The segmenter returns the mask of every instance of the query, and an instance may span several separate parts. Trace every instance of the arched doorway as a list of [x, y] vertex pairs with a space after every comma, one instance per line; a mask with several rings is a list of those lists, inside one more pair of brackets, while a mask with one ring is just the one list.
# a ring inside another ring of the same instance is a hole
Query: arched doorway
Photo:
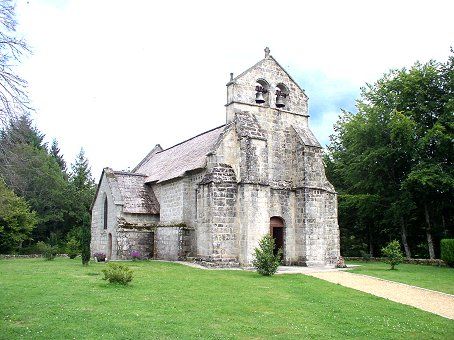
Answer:
[[107, 254], [107, 260], [111, 260], [112, 254], [112, 235], [110, 232], [108, 235], [107, 253], [106, 256]]
[[274, 247], [274, 254], [276, 255], [279, 249], [282, 249], [282, 252], [284, 252], [284, 220], [280, 217], [274, 216], [270, 218], [270, 235], [273, 237], [275, 246]]

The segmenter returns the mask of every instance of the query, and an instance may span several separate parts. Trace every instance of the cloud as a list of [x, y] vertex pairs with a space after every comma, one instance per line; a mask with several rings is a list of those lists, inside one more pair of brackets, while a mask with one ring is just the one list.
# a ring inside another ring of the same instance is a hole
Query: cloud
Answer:
[[320, 1], [314, 2], [238, 1], [219, 2], [209, 1], [106, 1], [70, 0], [66, 1], [18, 0], [19, 29], [33, 47], [35, 53], [23, 63], [22, 74], [30, 82], [30, 93], [36, 108], [35, 117], [38, 127], [50, 137], [56, 137], [68, 161], [73, 160], [82, 145], [97, 177], [104, 165], [123, 170], [132, 167], [157, 143], [167, 147], [225, 122], [225, 85], [231, 72], [238, 74], [263, 57], [263, 48], [269, 45], [272, 54], [306, 90], [310, 100], [311, 123], [322, 141], [326, 139], [328, 121], [339, 108], [352, 108], [360, 86], [376, 79], [390, 68], [407, 66], [418, 60], [446, 58], [453, 43], [454, 27], [451, 23], [454, 4], [434, 1], [428, 7], [425, 2], [415, 1], [410, 3], [393, 1], [361, 2]]

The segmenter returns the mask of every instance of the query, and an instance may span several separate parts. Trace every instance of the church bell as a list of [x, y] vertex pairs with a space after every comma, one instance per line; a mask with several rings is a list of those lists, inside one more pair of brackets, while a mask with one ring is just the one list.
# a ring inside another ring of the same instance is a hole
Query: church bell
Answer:
[[259, 104], [261, 104], [265, 102], [265, 100], [263, 96], [263, 92], [259, 91], [257, 91], [256, 94], [255, 102]]
[[284, 104], [283, 96], [280, 94], [278, 94], [276, 98], [276, 107], [280, 108], [285, 107], [285, 102]]

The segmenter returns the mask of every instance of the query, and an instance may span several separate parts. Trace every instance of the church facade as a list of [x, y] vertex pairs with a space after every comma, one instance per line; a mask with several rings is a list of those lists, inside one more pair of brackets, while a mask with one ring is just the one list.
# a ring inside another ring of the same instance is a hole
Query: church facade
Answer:
[[265, 234], [271, 233], [277, 247], [283, 250], [283, 263], [287, 265], [335, 265], [340, 255], [337, 216], [337, 194], [326, 178], [322, 158], [322, 148], [308, 127], [308, 96], [266, 49], [265, 58], [227, 83], [226, 124], [203, 133], [167, 149], [157, 144], [131, 172], [114, 171], [108, 167], [103, 170], [92, 209], [92, 230], [91, 252], [106, 252], [108, 259], [129, 259], [133, 251], [139, 252], [142, 257], [171, 260], [192, 259], [208, 266], [250, 266], [253, 260], [254, 249]]

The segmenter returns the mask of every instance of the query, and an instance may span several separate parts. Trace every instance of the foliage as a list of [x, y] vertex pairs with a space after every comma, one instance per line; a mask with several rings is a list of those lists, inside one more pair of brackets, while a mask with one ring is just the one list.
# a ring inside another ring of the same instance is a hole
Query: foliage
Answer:
[[84, 226], [81, 230], [80, 236], [81, 252], [82, 264], [85, 266], [89, 264], [90, 258], [90, 250], [91, 232], [89, 227], [88, 226]]
[[[72, 165], [70, 174], [66, 173], [66, 165], [58, 147], [58, 142], [54, 140], [49, 151], [44, 141], [44, 135], [34, 127], [33, 122], [27, 114], [9, 120], [0, 131], [0, 142], [3, 148], [0, 154], [0, 175], [5, 181], [6, 185], [27, 202], [31, 210], [35, 211], [37, 222], [31, 237], [34, 241], [47, 241], [53, 235], [55, 245], [59, 245], [64, 252], [71, 230], [90, 229], [90, 206], [96, 189], [90, 172], [90, 168], [82, 150]], [[74, 235], [81, 245], [85, 244], [86, 256], [82, 259], [89, 259], [89, 252], [90, 235], [78, 232]], [[23, 245], [29, 249], [31, 243]]]
[[0, 134], [0, 140], [6, 150], [16, 156], [7, 158], [0, 156], [0, 174], [4, 179], [7, 185], [19, 196], [25, 199], [37, 215], [38, 222], [33, 234], [33, 239], [44, 241], [49, 237], [52, 232], [58, 235], [65, 234], [71, 226], [64, 223], [65, 215], [68, 199], [68, 185], [57, 163], [47, 152], [46, 146], [43, 142], [43, 135], [33, 126], [32, 122], [28, 116], [23, 116], [11, 122]]
[[71, 236], [66, 244], [66, 252], [71, 260], [77, 257], [81, 252], [80, 242], [78, 241], [76, 237], [72, 236], [72, 238]]
[[437, 242], [440, 236], [452, 234], [454, 222], [454, 123], [452, 113], [454, 109], [454, 54], [444, 63], [432, 61], [425, 64], [417, 63], [409, 69], [393, 70], [374, 83], [365, 85], [357, 102], [358, 113], [343, 112], [335, 126], [325, 159], [328, 177], [339, 193], [339, 223], [341, 231], [342, 255], [356, 256], [362, 251], [367, 251], [373, 256], [389, 240], [400, 236], [407, 257], [417, 250], [416, 246], [425, 240], [429, 256], [434, 259], [437, 249]]
[[29, 240], [32, 232], [36, 225], [37, 221], [36, 213], [30, 211], [30, 208], [26, 201], [22, 198], [17, 196], [13, 191], [9, 189], [0, 177], [0, 253], [8, 253], [20, 250], [24, 241]]
[[128, 284], [132, 281], [133, 277], [133, 271], [127, 266], [123, 264], [113, 263], [109, 263], [106, 268], [101, 271], [104, 273], [104, 280], [108, 280], [110, 284], [111, 283], [116, 283], [124, 285]]
[[396, 265], [400, 264], [404, 258], [400, 248], [400, 243], [396, 240], [394, 240], [390, 242], [389, 241], [388, 245], [381, 250], [384, 256], [387, 258], [386, 263], [388, 263], [391, 265], [391, 269], [394, 270]]
[[137, 260], [141, 259], [141, 255], [139, 251], [138, 251], [135, 250], [131, 252], [131, 257], [133, 260]]
[[101, 252], [98, 252], [93, 254], [93, 257], [96, 258], [97, 262], [104, 262], [106, 259], [106, 254], [105, 254]]
[[40, 254], [42, 254], [45, 259], [48, 260], [54, 260], [57, 254], [58, 250], [57, 246], [53, 245], [47, 244], [41, 241], [40, 241], [36, 244], [36, 248]]
[[274, 256], [274, 249], [275, 245], [274, 240], [271, 235], [267, 234], [259, 241], [259, 247], [255, 249], [255, 259], [253, 260], [253, 264], [256, 268], [258, 273], [265, 276], [270, 276], [275, 274], [279, 265], [280, 265], [282, 254], [282, 249], [279, 249], [278, 253]]
[[445, 263], [451, 267], [454, 267], [454, 239], [444, 239], [442, 240], [441, 241], [441, 258]]
[[66, 163], [64, 159], [63, 155], [62, 155], [58, 145], [58, 141], [54, 138], [52, 141], [52, 143], [50, 148], [49, 153], [55, 160], [59, 166], [62, 173], [66, 174]]
[[[199, 270], [179, 264], [156, 261], [140, 261], [134, 263], [134, 281], [130, 287], [101, 284], [105, 263], [95, 263], [88, 268], [82, 267], [72, 260], [58, 257], [53, 263], [32, 259], [0, 260], [0, 284], [2, 291], [0, 302], [1, 337], [5, 339], [27, 338], [60, 339], [80, 338], [84, 339], [117, 338], [123, 333], [132, 339], [200, 338], [211, 339], [264, 339], [269, 338], [310, 339], [449, 339], [454, 332], [454, 321], [430, 313], [305, 275], [281, 275], [274, 277], [271, 285], [269, 278], [260, 276], [251, 271]], [[443, 278], [452, 295], [454, 270], [447, 268], [407, 265], [402, 264], [399, 271], [380, 270], [387, 275], [405, 275], [409, 266], [418, 272], [414, 277], [429, 282]]]

